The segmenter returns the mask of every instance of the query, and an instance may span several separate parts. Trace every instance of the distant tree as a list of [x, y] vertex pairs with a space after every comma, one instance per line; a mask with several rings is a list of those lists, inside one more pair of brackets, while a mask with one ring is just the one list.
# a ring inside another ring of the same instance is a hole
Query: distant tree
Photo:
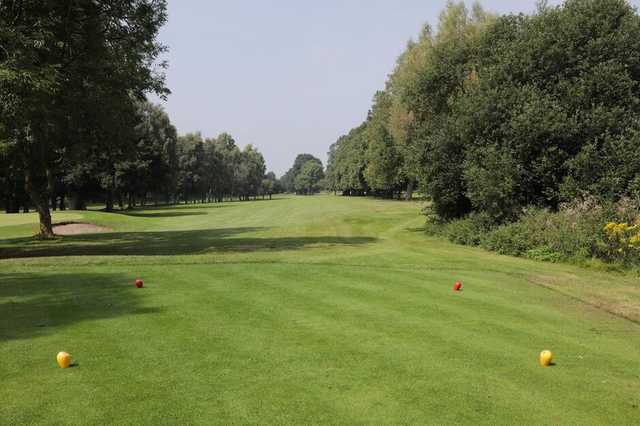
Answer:
[[240, 163], [240, 152], [233, 137], [227, 133], [222, 133], [216, 138], [214, 143], [216, 151], [219, 153], [221, 161], [220, 171], [218, 173], [218, 185], [215, 190], [218, 201], [222, 202], [225, 196], [231, 197], [237, 194], [237, 179], [235, 179], [237, 169]]
[[141, 118], [140, 123], [136, 128], [136, 133], [139, 139], [139, 143], [146, 147], [144, 155], [149, 163], [149, 168], [146, 176], [145, 191], [156, 195], [155, 199], [164, 198], [166, 203], [171, 202], [176, 190], [177, 180], [177, 167], [178, 163], [177, 154], [177, 132], [165, 111], [159, 106], [144, 101], [140, 106], [140, 112]]
[[251, 145], [247, 145], [242, 153], [242, 167], [246, 169], [246, 175], [243, 184], [244, 190], [242, 195], [246, 200], [251, 196], [255, 197], [261, 193], [262, 185], [266, 169], [265, 162], [262, 154]]
[[327, 156], [327, 166], [325, 172], [324, 189], [328, 191], [332, 191], [336, 193], [338, 189], [338, 179], [336, 167], [338, 142], [331, 144]]
[[261, 194], [263, 197], [268, 196], [271, 200], [273, 194], [277, 192], [278, 188], [278, 182], [275, 173], [269, 171], [264, 177], [262, 181], [261, 190]]
[[335, 191], [341, 191], [345, 195], [364, 195], [369, 191], [369, 187], [364, 176], [364, 172], [367, 165], [365, 156], [368, 146], [366, 135], [367, 129], [367, 122], [352, 130], [346, 135], [341, 136], [333, 146], [330, 152], [327, 169], [330, 180], [328, 184]]
[[286, 192], [296, 192], [295, 184], [296, 178], [302, 169], [305, 164], [310, 161], [314, 161], [322, 167], [322, 161], [310, 154], [299, 154], [296, 158], [292, 167], [285, 173], [281, 179], [282, 186]]
[[323, 166], [313, 159], [304, 164], [295, 179], [295, 189], [296, 193], [304, 195], [312, 195], [320, 190], [320, 182], [324, 177]]
[[368, 143], [365, 159], [367, 164], [364, 172], [364, 176], [369, 186], [379, 194], [391, 198], [396, 191], [400, 192], [403, 183], [401, 178], [400, 169], [401, 165], [398, 151], [389, 128], [389, 122], [392, 100], [388, 93], [381, 91], [374, 96], [374, 103], [366, 131], [366, 136]]
[[216, 139], [208, 138], [204, 142], [205, 159], [206, 167], [204, 178], [206, 182], [207, 192], [206, 197], [208, 202], [222, 202], [225, 194], [225, 189], [227, 184], [226, 179], [227, 179], [226, 168], [224, 161], [224, 155], [218, 144]]
[[205, 200], [208, 188], [207, 169], [204, 142], [201, 133], [192, 133], [178, 137], [178, 143], [177, 147], [179, 172], [178, 173], [177, 186], [180, 197], [185, 203]]

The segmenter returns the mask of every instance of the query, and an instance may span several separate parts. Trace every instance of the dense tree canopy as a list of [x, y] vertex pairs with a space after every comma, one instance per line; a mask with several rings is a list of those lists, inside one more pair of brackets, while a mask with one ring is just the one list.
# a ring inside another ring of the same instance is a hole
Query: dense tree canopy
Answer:
[[316, 193], [322, 188], [320, 184], [324, 177], [324, 173], [322, 165], [315, 161], [311, 160], [305, 163], [300, 171], [295, 178], [294, 186], [297, 194], [310, 195]]
[[200, 134], [190, 134], [179, 137], [167, 114], [161, 108], [146, 101], [146, 94], [168, 95], [163, 73], [165, 64], [158, 59], [166, 48], [157, 41], [158, 32], [167, 19], [165, 0], [118, 0], [107, 2], [84, 0], [38, 1], [40, 0], [0, 1], [0, 206], [10, 213], [36, 208], [40, 216], [41, 236], [53, 236], [50, 208], [66, 209], [68, 199], [74, 209], [84, 209], [90, 200], [104, 203], [107, 211], [113, 210], [116, 203], [122, 208], [148, 202], [219, 201], [233, 197], [246, 200], [251, 196], [270, 195], [279, 190], [275, 175], [265, 175], [265, 163], [261, 154], [251, 145], [240, 150], [231, 136], [225, 133], [214, 139], [203, 139]]
[[[52, 208], [66, 208], [65, 199], [71, 200], [71, 207], [75, 209], [85, 209], [88, 201], [105, 202], [107, 212], [113, 210], [115, 202], [123, 209], [150, 202], [219, 202], [232, 198], [245, 199], [263, 195], [268, 196], [281, 191], [279, 182], [272, 172], [265, 174], [265, 163], [261, 153], [249, 144], [241, 151], [231, 135], [224, 133], [215, 138], [204, 139], [199, 132], [178, 136], [175, 128], [161, 107], [142, 101], [131, 118], [133, 124], [131, 145], [121, 148], [117, 156], [109, 157], [114, 161], [105, 165], [108, 153], [98, 149], [81, 161], [73, 156], [61, 156], [56, 175], [51, 178], [53, 189], [51, 203]], [[0, 175], [2, 186], [0, 203], [9, 212], [17, 212], [20, 207], [27, 208], [31, 205], [24, 191], [24, 172], [19, 165], [3, 155], [3, 166]]]
[[362, 195], [368, 192], [369, 187], [364, 177], [364, 171], [366, 167], [365, 156], [367, 148], [367, 140], [365, 136], [366, 128], [366, 122], [360, 126], [352, 130], [346, 135], [340, 137], [336, 143], [331, 146], [328, 157], [327, 174], [327, 188], [336, 191], [341, 191], [346, 195]]
[[165, 48], [155, 40], [159, 30], [166, 20], [166, 4], [164, 0], [118, 0], [107, 2], [61, 0], [57, 1], [22, 0], [0, 2], [0, 127], [0, 142], [4, 160], [21, 169], [26, 191], [40, 216], [42, 236], [53, 235], [49, 210], [54, 178], [59, 172], [58, 165], [74, 156], [83, 159], [95, 154], [99, 146], [105, 147], [101, 163], [108, 174], [121, 150], [118, 144], [128, 145], [132, 141], [134, 126], [130, 119], [136, 102], [144, 98], [145, 93], [154, 92], [162, 96], [169, 92], [165, 87], [163, 74], [157, 72], [156, 60]]
[[487, 13], [477, 4], [469, 11], [462, 2], [450, 1], [440, 17], [437, 34], [425, 27], [417, 42], [411, 42], [400, 58], [383, 91], [376, 94], [372, 108], [365, 122], [331, 146], [327, 171], [329, 187], [350, 194], [370, 193], [388, 195], [390, 191], [409, 190], [414, 181], [419, 181], [422, 191], [431, 198], [436, 214], [446, 219], [462, 216], [472, 211], [486, 212], [495, 223], [513, 220], [529, 205], [556, 209], [560, 203], [588, 193], [611, 200], [639, 193], [640, 178], [640, 128], [640, 17], [625, 0], [567, 0], [563, 6], [551, 7], [541, 2], [535, 14], [496, 16]]
[[[319, 166], [320, 173], [318, 181], [324, 178], [324, 174], [322, 161], [310, 154], [298, 154], [293, 165], [281, 178], [281, 184], [285, 192], [308, 194], [317, 191], [317, 182], [313, 183], [313, 185], [306, 187], [298, 183], [297, 179], [306, 164], [310, 162], [314, 163]], [[312, 191], [308, 191], [311, 187], [316, 188]]]

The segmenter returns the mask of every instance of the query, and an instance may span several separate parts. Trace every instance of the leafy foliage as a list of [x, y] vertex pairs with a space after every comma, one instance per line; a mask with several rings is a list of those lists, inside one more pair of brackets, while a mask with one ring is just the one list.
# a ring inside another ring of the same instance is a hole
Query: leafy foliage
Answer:
[[310, 195], [317, 192], [321, 189], [320, 184], [321, 180], [324, 179], [324, 173], [322, 165], [313, 160], [310, 160], [305, 163], [296, 177], [294, 184], [295, 189], [298, 194]]
[[40, 216], [42, 236], [52, 236], [49, 206], [54, 187], [52, 178], [59, 173], [58, 166], [76, 155], [80, 163], [89, 156], [95, 157], [98, 146], [107, 151], [100, 161], [106, 169], [113, 168], [118, 154], [132, 141], [135, 125], [128, 118], [132, 116], [137, 102], [143, 99], [146, 93], [153, 92], [161, 96], [168, 94], [162, 73], [163, 63], [158, 67], [156, 61], [166, 48], [155, 39], [166, 18], [166, 2], [162, 0], [118, 0], [109, 2], [77, 1], [68, 0], [51, 2], [25, 0], [17, 2], [0, 2], [0, 140], [0, 144], [13, 164], [22, 163], [26, 191]]
[[[319, 159], [310, 154], [298, 154], [292, 166], [281, 178], [281, 184], [285, 192], [292, 192], [304, 194], [312, 193], [317, 191], [317, 184], [319, 180], [324, 178], [324, 173], [322, 163]], [[313, 171], [309, 165], [304, 178], [298, 179], [307, 163], [315, 163], [318, 167], [314, 167]], [[313, 176], [308, 174], [313, 172]]]
[[365, 122], [332, 145], [329, 152], [328, 181], [332, 189], [354, 194], [409, 190], [410, 184], [417, 180], [423, 192], [432, 200], [434, 213], [446, 220], [463, 217], [471, 212], [485, 212], [495, 225], [515, 220], [530, 206], [557, 210], [560, 204], [589, 193], [611, 202], [640, 193], [640, 119], [640, 17], [628, 3], [622, 0], [568, 0], [561, 6], [551, 7], [541, 2], [535, 14], [496, 16], [486, 12], [477, 3], [469, 10], [462, 1], [450, 1], [440, 16], [437, 33], [425, 25], [417, 41], [410, 41], [388, 80], [384, 91], [378, 92]]
[[640, 265], [640, 204], [630, 199], [622, 199], [615, 203], [599, 201], [596, 197], [586, 197], [562, 205], [557, 213], [546, 209], [529, 209], [517, 221], [501, 225], [494, 225], [487, 214], [472, 213], [468, 217], [429, 227], [431, 233], [442, 235], [455, 243], [474, 246], [480, 246], [498, 253], [554, 262], [561, 260], [585, 262], [595, 258], [603, 261], [631, 265]]
[[70, 198], [74, 209], [85, 209], [88, 200], [105, 202], [107, 211], [112, 211], [115, 202], [131, 207], [149, 200], [171, 202], [179, 200], [219, 200], [234, 196], [244, 198], [261, 194], [265, 168], [263, 156], [250, 145], [240, 152], [231, 136], [222, 134], [217, 140], [202, 140], [201, 135], [186, 135], [180, 138], [166, 113], [161, 108], [146, 102], [146, 94], [154, 93], [163, 98], [169, 94], [163, 72], [166, 65], [159, 56], [167, 49], [157, 39], [158, 32], [167, 19], [166, 0], [119, 0], [107, 2], [61, 0], [48, 2], [24, 0], [0, 3], [0, 167], [0, 203], [9, 213], [34, 206], [40, 215], [43, 236], [52, 236], [50, 208], [66, 208], [65, 199]]

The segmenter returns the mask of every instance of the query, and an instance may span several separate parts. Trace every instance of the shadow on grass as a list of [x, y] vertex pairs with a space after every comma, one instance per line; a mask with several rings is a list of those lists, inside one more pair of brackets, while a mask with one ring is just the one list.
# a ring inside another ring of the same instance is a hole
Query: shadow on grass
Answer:
[[138, 211], [133, 210], [129, 211], [120, 211], [116, 213], [126, 216], [146, 218], [164, 218], [177, 217], [196, 216], [207, 215], [207, 212], [187, 211], [157, 211]]
[[329, 245], [361, 245], [377, 242], [375, 237], [339, 237], [335, 236], [262, 238], [258, 237], [239, 237], [238, 235], [260, 231], [267, 228], [246, 227], [200, 230], [153, 232], [107, 233], [63, 237], [52, 241], [39, 241], [33, 238], [25, 238], [0, 241], [0, 259], [59, 256], [157, 256], [190, 255], [220, 252], [246, 252], [270, 250], [276, 251], [295, 250], [316, 246]]
[[142, 315], [158, 313], [161, 309], [141, 306], [140, 293], [132, 286], [132, 277], [121, 274], [89, 273], [47, 274], [25, 273], [0, 274], [0, 342], [48, 335], [59, 331], [63, 328], [79, 322], [111, 318], [128, 315]]
[[409, 232], [418, 233], [424, 233], [426, 232], [426, 228], [424, 227], [415, 227], [413, 228], [406, 228], [405, 230]]
[[165, 204], [138, 206], [129, 210], [116, 210], [115, 213], [126, 212], [146, 211], [153, 210], [171, 210], [194, 209], [211, 209], [227, 207], [231, 207], [240, 204], [240, 205], [254, 202], [283, 201], [292, 198], [287, 196], [275, 196], [271, 199], [266, 198], [264, 199], [260, 198], [247, 200], [241, 200], [235, 199], [217, 203], [212, 202], [204, 203], [190, 203], [186, 204], [182, 203], [172, 204]]

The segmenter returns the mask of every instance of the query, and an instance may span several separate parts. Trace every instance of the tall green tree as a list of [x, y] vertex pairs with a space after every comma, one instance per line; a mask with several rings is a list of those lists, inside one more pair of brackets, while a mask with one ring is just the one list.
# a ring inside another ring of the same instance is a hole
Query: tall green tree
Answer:
[[295, 179], [295, 187], [296, 193], [304, 195], [312, 195], [320, 190], [320, 183], [323, 178], [324, 180], [324, 173], [322, 165], [312, 159], [304, 164]]
[[368, 145], [366, 134], [367, 130], [367, 123], [365, 122], [358, 127], [353, 129], [347, 134], [340, 137], [332, 147], [329, 155], [327, 167], [330, 173], [328, 186], [335, 191], [341, 191], [345, 195], [364, 195], [369, 191], [369, 187], [364, 176], [364, 172], [367, 164], [365, 158]]
[[246, 199], [251, 196], [255, 197], [261, 192], [262, 184], [266, 170], [266, 167], [264, 159], [261, 153], [251, 145], [247, 145], [242, 152], [242, 161], [241, 166], [245, 171], [245, 178], [243, 184], [242, 196]]
[[365, 157], [367, 165], [364, 171], [364, 176], [369, 186], [374, 190], [391, 198], [394, 192], [401, 189], [402, 183], [400, 156], [389, 127], [392, 102], [391, 96], [387, 92], [381, 91], [375, 95], [371, 115], [367, 124], [366, 135], [368, 144]]
[[281, 179], [281, 182], [286, 192], [296, 192], [295, 183], [296, 178], [302, 169], [305, 164], [310, 161], [316, 162], [318, 164], [322, 167], [322, 161], [310, 154], [305, 153], [297, 155], [291, 168], [285, 173]]
[[341, 138], [330, 147], [327, 177], [328, 187], [346, 194], [376, 192], [393, 187], [410, 189], [412, 182], [418, 181], [424, 193], [431, 198], [435, 212], [444, 220], [459, 217], [473, 211], [485, 212], [495, 223], [514, 220], [530, 205], [556, 209], [560, 203], [588, 193], [614, 201], [623, 197], [635, 197], [640, 191], [640, 176], [637, 153], [640, 149], [640, 56], [633, 52], [640, 52], [640, 16], [625, 0], [568, 0], [561, 6], [551, 7], [542, 2], [534, 15], [509, 15], [498, 17], [488, 13], [477, 3], [470, 9], [461, 1], [449, 1], [442, 13], [435, 33], [426, 25], [417, 41], [409, 43], [405, 52], [400, 56], [383, 92], [376, 95], [371, 112], [364, 123]]
[[166, 2], [162, 0], [116, 0], [109, 2], [66, 0], [52, 2], [33, 0], [0, 3], [0, 114], [0, 142], [5, 150], [9, 150], [24, 164], [25, 188], [40, 216], [40, 232], [43, 237], [53, 236], [49, 207], [55, 172], [61, 153], [68, 152], [92, 151], [90, 145], [96, 142], [96, 133], [90, 134], [92, 129], [96, 129], [99, 116], [91, 107], [98, 103], [118, 110], [150, 91], [163, 95], [167, 93], [163, 75], [156, 73], [154, 63], [165, 48], [156, 41], [157, 33], [166, 20]]

